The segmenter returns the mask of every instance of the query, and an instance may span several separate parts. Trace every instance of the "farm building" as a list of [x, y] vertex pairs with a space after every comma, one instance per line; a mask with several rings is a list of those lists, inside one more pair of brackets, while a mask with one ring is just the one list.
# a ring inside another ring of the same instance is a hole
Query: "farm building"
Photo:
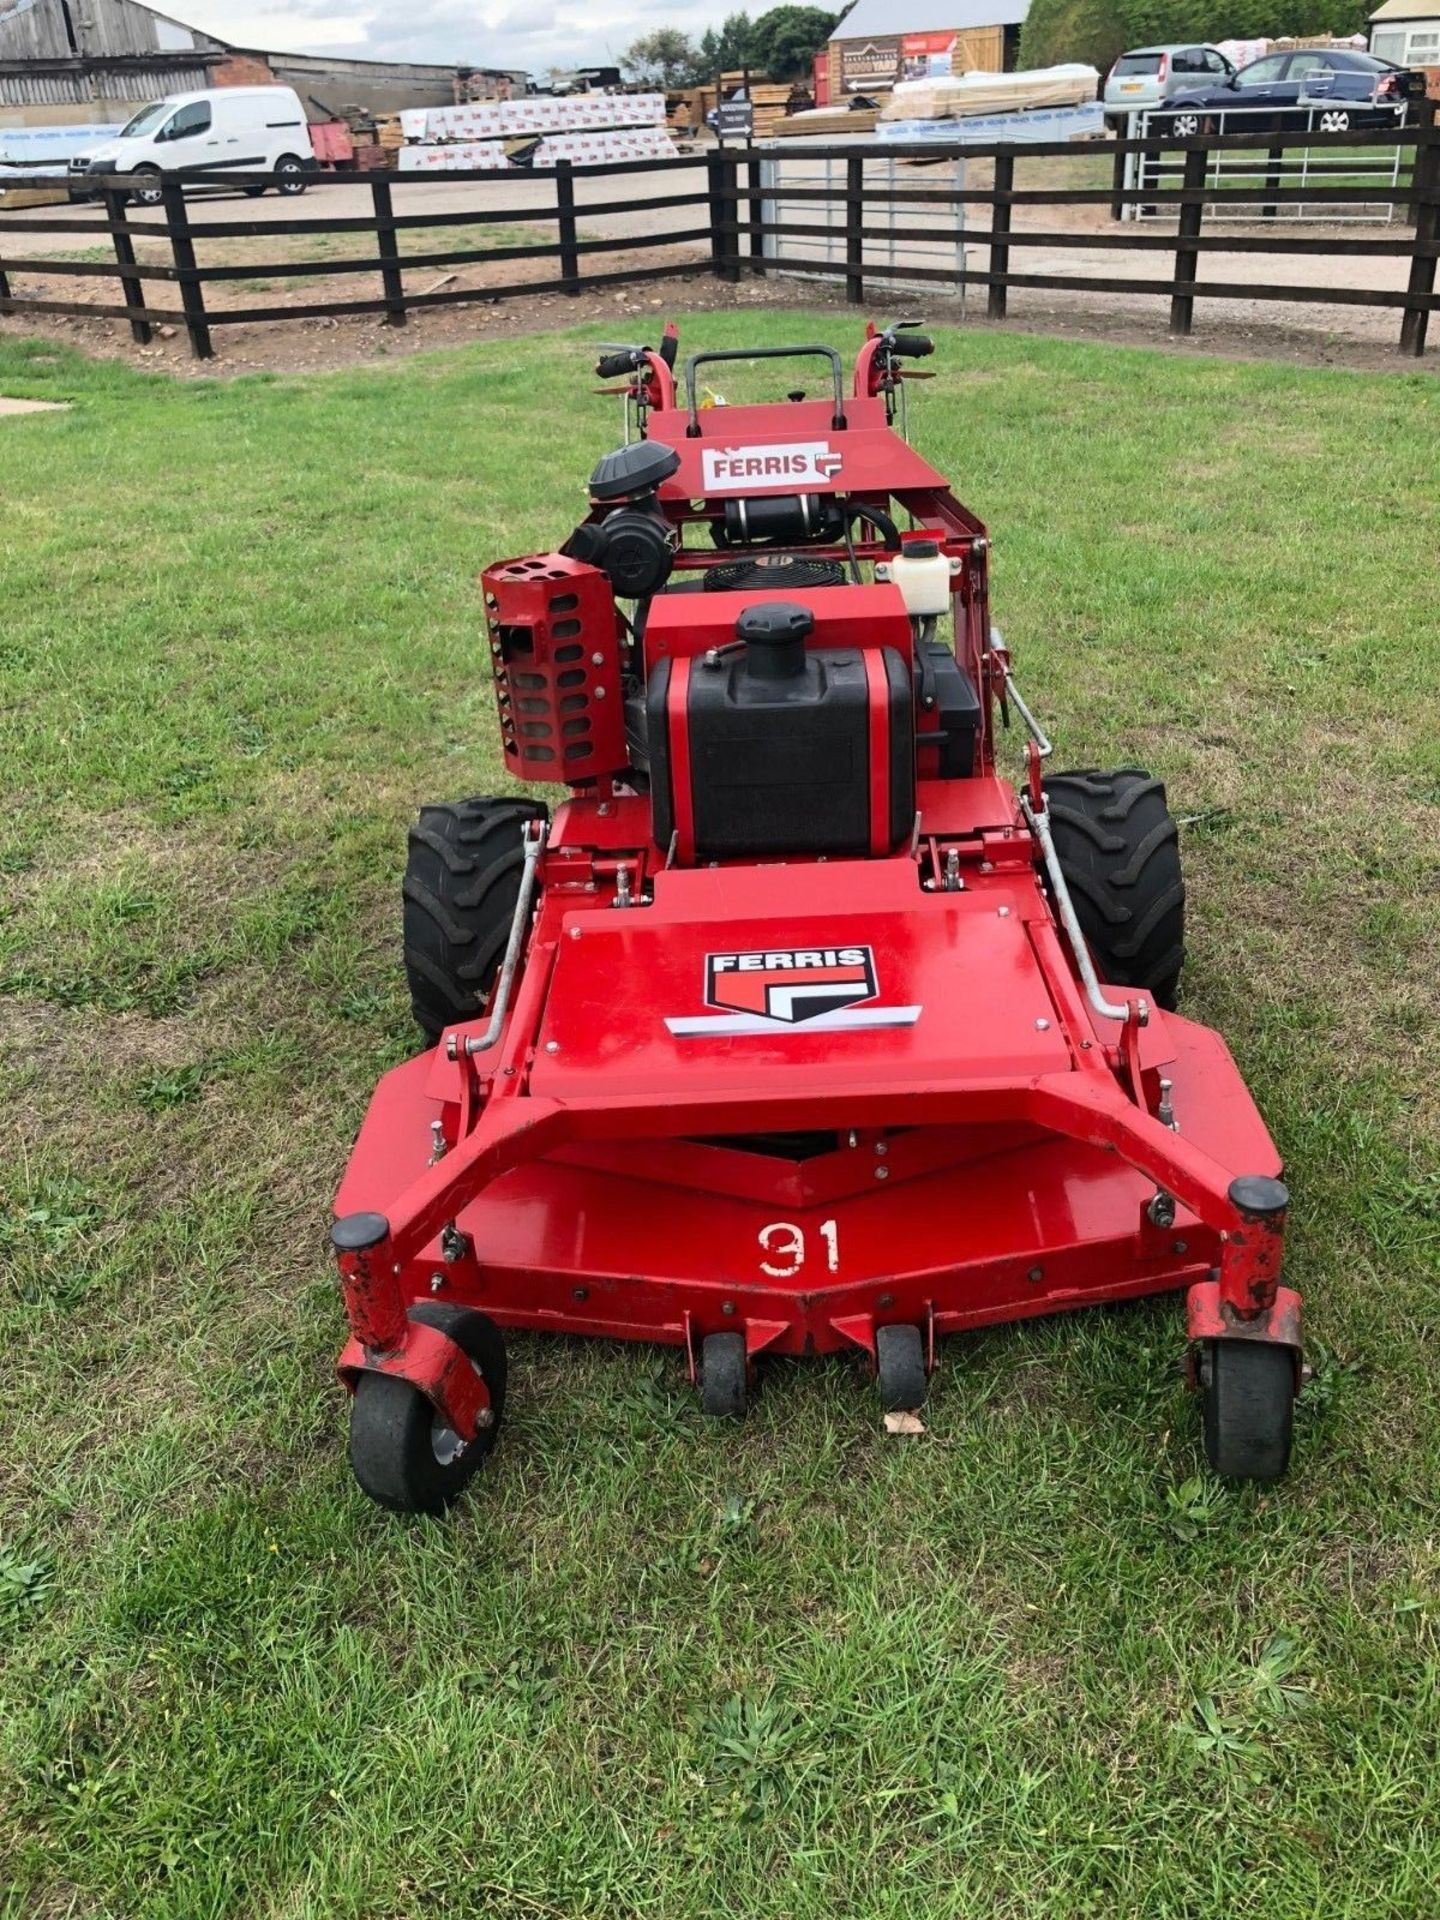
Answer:
[[64, 0], [0, 0], [0, 124], [26, 126], [123, 120], [133, 108], [162, 94], [209, 85], [210, 64], [226, 52], [219, 41], [129, 0], [87, 0], [83, 7]]
[[829, 97], [886, 91], [898, 81], [973, 70], [997, 72], [1015, 69], [1020, 27], [1028, 11], [1029, 0], [857, 0], [828, 44]]
[[274, 53], [234, 47], [134, 0], [0, 0], [0, 127], [51, 126], [124, 121], [137, 107], [168, 93], [222, 85], [283, 84], [295, 87], [314, 119], [355, 106], [366, 112], [393, 112], [405, 107], [453, 104], [458, 99], [501, 97], [526, 90], [526, 75], [461, 67], [420, 65]]
[[1370, 50], [1378, 57], [1392, 61], [1399, 65], [1427, 70], [1431, 97], [1440, 97], [1440, 0], [1386, 0], [1370, 17]]

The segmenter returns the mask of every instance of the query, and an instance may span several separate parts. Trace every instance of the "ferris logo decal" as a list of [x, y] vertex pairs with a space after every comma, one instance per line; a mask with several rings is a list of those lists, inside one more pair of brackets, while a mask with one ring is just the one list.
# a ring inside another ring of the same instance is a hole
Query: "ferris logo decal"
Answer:
[[812, 485], [828, 481], [840, 472], [843, 458], [827, 441], [732, 447], [708, 447], [702, 450], [702, 477], [704, 493], [739, 492], [751, 487], [781, 484]]
[[677, 1038], [763, 1034], [802, 1027], [817, 1031], [914, 1025], [921, 1008], [867, 1005], [880, 991], [873, 948], [866, 946], [788, 948], [710, 953], [705, 956], [704, 1004], [719, 1011], [711, 1016], [666, 1019], [667, 1028]]

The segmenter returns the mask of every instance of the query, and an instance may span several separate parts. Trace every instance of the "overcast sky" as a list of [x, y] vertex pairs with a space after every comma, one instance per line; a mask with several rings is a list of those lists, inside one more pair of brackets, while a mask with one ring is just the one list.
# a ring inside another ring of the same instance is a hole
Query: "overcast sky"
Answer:
[[[155, 0], [159, 10], [236, 45], [284, 51], [523, 69], [542, 75], [547, 68], [615, 62], [632, 40], [660, 25], [678, 25], [695, 35], [744, 4], [742, 0], [695, 0], [678, 8], [672, 0], [616, 0], [610, 8], [573, 0], [550, 4], [505, 0], [383, 0]], [[764, 11], [767, 0], [749, 10]]]

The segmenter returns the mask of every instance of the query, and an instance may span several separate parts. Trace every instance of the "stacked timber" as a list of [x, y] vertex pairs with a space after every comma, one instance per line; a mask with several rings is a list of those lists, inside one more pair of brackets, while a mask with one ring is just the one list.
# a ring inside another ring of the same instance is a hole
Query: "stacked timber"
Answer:
[[845, 138], [873, 132], [879, 117], [879, 110], [875, 108], [848, 108], [840, 106], [813, 109], [780, 119], [774, 126], [775, 136], [780, 138], [817, 137], [830, 139]]
[[1004, 73], [973, 71], [958, 75], [941, 75], [897, 83], [879, 114], [880, 121], [934, 121], [953, 117], [1023, 111], [1083, 104], [1097, 99], [1100, 79], [1097, 69], [1084, 63], [1069, 63], [1047, 68]]

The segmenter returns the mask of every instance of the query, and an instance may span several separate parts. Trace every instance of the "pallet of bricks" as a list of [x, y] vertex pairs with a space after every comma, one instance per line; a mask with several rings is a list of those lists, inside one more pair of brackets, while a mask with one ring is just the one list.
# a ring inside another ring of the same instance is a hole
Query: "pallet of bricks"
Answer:
[[399, 117], [402, 140], [396, 156], [399, 171], [418, 172], [553, 166], [561, 158], [579, 165], [634, 159], [673, 158], [678, 154], [665, 124], [665, 101], [662, 94], [594, 94], [563, 97], [538, 96], [405, 111]]

